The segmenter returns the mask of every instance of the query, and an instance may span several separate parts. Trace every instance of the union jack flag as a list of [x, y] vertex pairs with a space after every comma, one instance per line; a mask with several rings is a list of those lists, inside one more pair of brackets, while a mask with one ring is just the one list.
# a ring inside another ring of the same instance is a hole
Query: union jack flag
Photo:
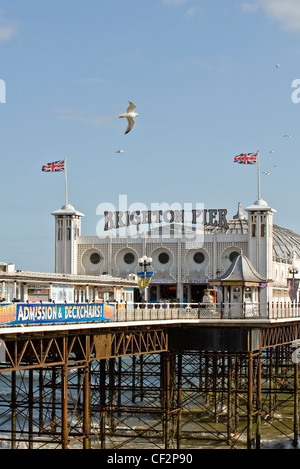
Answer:
[[42, 166], [42, 171], [47, 172], [62, 172], [64, 171], [64, 167], [65, 161], [63, 160], [59, 160], [59, 161], [48, 163]]
[[257, 158], [258, 152], [255, 153], [241, 154], [237, 156], [234, 158], [234, 162], [236, 162], [240, 164], [248, 164], [255, 165], [257, 161]]

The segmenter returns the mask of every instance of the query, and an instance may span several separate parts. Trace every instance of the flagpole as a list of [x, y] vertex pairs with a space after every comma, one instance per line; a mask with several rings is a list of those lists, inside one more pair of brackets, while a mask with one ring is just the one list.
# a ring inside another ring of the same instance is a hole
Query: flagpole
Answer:
[[258, 186], [258, 200], [260, 200], [260, 178], [259, 161], [259, 150], [257, 150], [257, 170]]
[[67, 172], [66, 157], [64, 159], [64, 165], [65, 181], [65, 203], [67, 206], [68, 202], [67, 187]]

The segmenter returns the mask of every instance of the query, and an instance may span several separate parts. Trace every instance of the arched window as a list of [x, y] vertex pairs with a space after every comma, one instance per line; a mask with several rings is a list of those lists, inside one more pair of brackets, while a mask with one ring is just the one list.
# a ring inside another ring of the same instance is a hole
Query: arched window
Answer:
[[57, 225], [58, 227], [57, 233], [57, 237], [58, 241], [61, 241], [63, 237], [63, 221], [62, 219], [58, 219]]

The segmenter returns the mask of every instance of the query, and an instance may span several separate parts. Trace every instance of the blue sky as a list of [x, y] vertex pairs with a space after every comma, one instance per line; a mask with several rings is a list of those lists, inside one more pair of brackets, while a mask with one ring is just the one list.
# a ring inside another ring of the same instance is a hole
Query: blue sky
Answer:
[[[298, 0], [154, 0], [42, 0], [0, 0], [0, 78], [6, 83], [6, 102], [0, 104], [2, 181], [0, 261], [16, 263], [16, 268], [25, 270], [54, 271], [54, 220], [50, 213], [64, 205], [64, 174], [41, 173], [42, 164], [67, 157], [69, 203], [85, 214], [82, 224], [82, 235], [95, 235], [98, 221], [97, 205], [107, 202], [118, 206], [119, 194], [126, 194], [129, 204], [139, 202], [150, 206], [154, 202], [203, 204], [207, 208], [226, 208], [230, 217], [236, 213], [238, 201], [245, 208], [257, 199], [257, 168], [232, 163], [238, 153], [260, 151], [260, 170], [272, 172], [269, 176], [261, 173], [261, 196], [276, 210], [275, 223], [300, 233], [299, 203], [300, 141], [299, 119], [300, 104], [292, 101], [293, 81], [300, 78], [300, 4]], [[126, 110], [128, 100], [136, 102], [138, 114], [135, 127], [128, 135], [124, 135], [126, 124], [118, 115]], [[125, 153], [115, 154], [120, 147]], [[292, 138], [283, 137], [288, 132]]]

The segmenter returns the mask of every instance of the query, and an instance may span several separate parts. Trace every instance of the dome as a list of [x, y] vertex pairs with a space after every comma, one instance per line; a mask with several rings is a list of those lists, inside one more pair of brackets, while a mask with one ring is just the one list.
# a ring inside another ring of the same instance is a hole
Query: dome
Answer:
[[292, 258], [294, 251], [297, 258], [300, 258], [300, 236], [294, 232], [288, 229], [280, 227], [276, 225], [273, 225], [273, 256], [280, 258]]
[[63, 204], [62, 208], [51, 213], [52, 215], [56, 216], [71, 215], [75, 215], [81, 217], [85, 215], [75, 209], [71, 204], [68, 203], [64, 205]]

